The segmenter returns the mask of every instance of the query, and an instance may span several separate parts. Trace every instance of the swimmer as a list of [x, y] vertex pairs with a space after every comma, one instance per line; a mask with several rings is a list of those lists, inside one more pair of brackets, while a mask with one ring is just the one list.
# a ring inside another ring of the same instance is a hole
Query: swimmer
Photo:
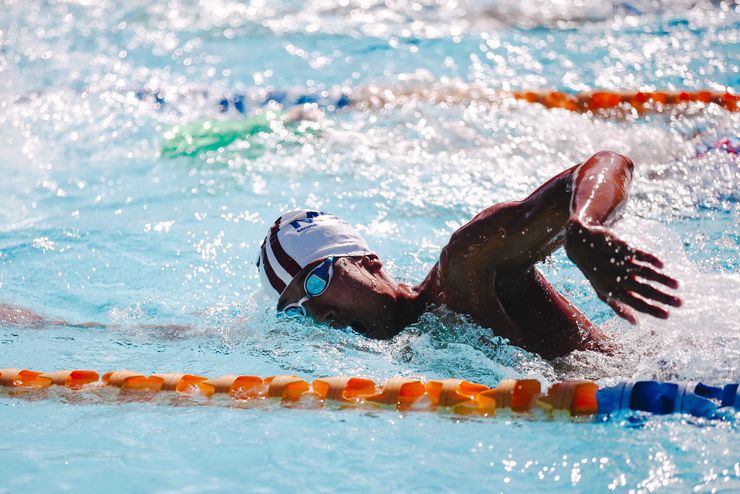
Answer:
[[[395, 281], [383, 268], [382, 261], [351, 225], [333, 215], [314, 211], [296, 211], [278, 217], [263, 243], [257, 264], [265, 290], [274, 296], [278, 312], [290, 316], [309, 316], [317, 321], [339, 327], [349, 326], [359, 333], [372, 338], [386, 339], [395, 336], [433, 306], [445, 305], [515, 344], [549, 359], [576, 350], [611, 351], [613, 346], [604, 333], [550, 285], [535, 265], [561, 246], [590, 282], [599, 298], [609, 305], [618, 316], [636, 324], [635, 311], [666, 319], [670, 313], [662, 306], [679, 307], [682, 300], [648, 282], [676, 290], [679, 282], [662, 272], [663, 263], [652, 254], [629, 246], [607, 227], [617, 220], [626, 202], [633, 171], [632, 160], [605, 150], [553, 177], [522, 201], [492, 205], [452, 234], [435, 265], [419, 285], [412, 287]], [[65, 321], [47, 320], [22, 307], [0, 304], [0, 325], [39, 328], [54, 326], [93, 328], [115, 327], [93, 322], [72, 324]], [[146, 325], [147, 329], [162, 330], [174, 336], [190, 328], [178, 325]]]
[[610, 351], [613, 347], [605, 335], [547, 281], [536, 265], [561, 246], [590, 282], [598, 297], [619, 316], [635, 324], [637, 312], [665, 319], [670, 314], [663, 306], [680, 307], [681, 299], [647, 282], [678, 289], [678, 281], [662, 272], [663, 264], [656, 256], [628, 245], [609, 229], [627, 201], [634, 166], [630, 158], [604, 150], [548, 180], [524, 200], [493, 205], [453, 233], [427, 277], [415, 287], [396, 282], [384, 269], [380, 258], [348, 223], [330, 214], [304, 210], [287, 213], [276, 220], [262, 244], [257, 265], [266, 291], [275, 296], [277, 312], [289, 316], [308, 316], [321, 323], [350, 328], [370, 338], [386, 339], [395, 336], [432, 306], [443, 306], [462, 314], [515, 344], [550, 359], [576, 350]]

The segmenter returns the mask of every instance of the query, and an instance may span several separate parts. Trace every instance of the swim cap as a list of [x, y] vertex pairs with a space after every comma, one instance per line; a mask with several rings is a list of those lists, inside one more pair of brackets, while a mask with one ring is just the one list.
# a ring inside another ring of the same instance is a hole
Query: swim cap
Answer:
[[307, 265], [330, 256], [338, 257], [345, 256], [360, 256], [374, 254], [366, 242], [350, 224], [334, 215], [322, 212], [307, 210], [297, 210], [283, 215], [276, 220], [262, 243], [257, 265], [263, 285], [267, 292], [279, 297], [297, 274]]

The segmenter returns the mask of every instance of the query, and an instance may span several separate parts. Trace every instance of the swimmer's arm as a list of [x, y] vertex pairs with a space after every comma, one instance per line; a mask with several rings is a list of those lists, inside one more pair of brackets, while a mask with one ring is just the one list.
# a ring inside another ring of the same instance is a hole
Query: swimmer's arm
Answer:
[[453, 233], [448, 244], [443, 250], [441, 256], [442, 267], [451, 262], [469, 264], [479, 271], [488, 266], [498, 270], [508, 270], [531, 266], [544, 259], [551, 253], [562, 245], [568, 220], [570, 216], [571, 182], [575, 170], [582, 165], [577, 165], [551, 178], [524, 200], [495, 204], [476, 215], [472, 220]]
[[618, 216], [626, 202], [634, 165], [631, 160], [618, 154], [608, 152], [598, 154], [574, 170], [572, 179], [573, 189], [571, 196], [570, 215], [567, 222], [564, 246], [569, 257], [587, 277], [600, 299], [606, 303], [621, 317], [634, 324], [636, 319], [633, 309], [659, 318], [667, 318], [669, 313], [655, 302], [674, 307], [681, 307], [681, 300], [644, 282], [651, 281], [673, 289], [678, 288], [678, 281], [660, 272], [664, 263], [652, 254], [628, 245], [607, 228]]
[[[616, 153], [606, 151], [598, 153], [585, 162], [562, 172], [549, 180], [524, 200], [495, 205], [483, 211], [453, 234], [440, 259], [440, 269], [450, 275], [454, 271], [469, 276], [487, 276], [487, 267], [504, 272], [530, 267], [543, 260], [556, 249], [564, 245], [569, 256], [590, 280], [600, 298], [608, 303], [617, 314], [631, 321], [636, 319], [625, 305], [658, 317], [667, 317], [667, 312], [636, 297], [629, 292], [636, 292], [641, 298], [675, 306], [680, 305], [680, 300], [633, 279], [639, 277], [676, 288], [676, 281], [648, 266], [636, 263], [636, 261], [648, 263], [659, 269], [663, 265], [654, 255], [629, 247], [605, 227], [617, 219], [627, 200], [633, 167], [631, 160]], [[455, 284], [467, 280], [452, 280]]]
[[[119, 324], [109, 325], [97, 322], [92, 322], [72, 323], [64, 320], [48, 319], [26, 308], [16, 305], [0, 304], [0, 326], [13, 327], [22, 327], [36, 329], [56, 327], [78, 328], [117, 329], [122, 326]], [[143, 324], [135, 327], [140, 330], [151, 330], [156, 331], [166, 337], [174, 337], [193, 330], [191, 326], [179, 324]]]
[[72, 323], [62, 320], [47, 319], [40, 315], [26, 308], [15, 305], [0, 304], [0, 325], [7, 326], [17, 326], [35, 328], [54, 326], [60, 326], [82, 328], [88, 328], [105, 327], [103, 324], [94, 322], [76, 323]]

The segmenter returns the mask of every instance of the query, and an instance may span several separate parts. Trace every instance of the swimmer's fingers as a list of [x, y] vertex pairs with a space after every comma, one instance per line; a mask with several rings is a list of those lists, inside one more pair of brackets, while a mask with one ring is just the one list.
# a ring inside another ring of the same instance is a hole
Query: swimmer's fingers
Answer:
[[642, 283], [636, 280], [634, 276], [632, 276], [625, 285], [627, 290], [635, 293], [648, 300], [653, 300], [672, 307], [680, 307], [682, 303], [681, 299], [661, 291], [648, 284]]
[[633, 262], [631, 271], [634, 275], [647, 280], [657, 282], [671, 288], [676, 289], [679, 287], [679, 282], [675, 279], [657, 271], [647, 266], [635, 264]]
[[664, 319], [668, 319], [669, 314], [666, 310], [651, 304], [640, 298], [636, 292], [629, 292], [620, 297], [620, 301], [625, 304], [640, 312], [645, 313], [657, 318]]
[[631, 256], [633, 259], [641, 262], [648, 263], [658, 268], [663, 268], [664, 266], [663, 262], [659, 258], [654, 255], [642, 250], [630, 247], [629, 251]]
[[614, 252], [619, 257], [621, 253], [625, 252], [622, 258], [624, 262], [634, 263], [636, 261], [649, 264], [657, 268], [662, 269], [664, 266], [663, 262], [656, 256], [644, 250], [639, 249], [632, 246], [617, 237], [613, 233], [604, 238], [610, 250]]
[[633, 325], [637, 324], [637, 319], [634, 314], [633, 311], [617, 300], [611, 297], [600, 297], [618, 316], [626, 320]]

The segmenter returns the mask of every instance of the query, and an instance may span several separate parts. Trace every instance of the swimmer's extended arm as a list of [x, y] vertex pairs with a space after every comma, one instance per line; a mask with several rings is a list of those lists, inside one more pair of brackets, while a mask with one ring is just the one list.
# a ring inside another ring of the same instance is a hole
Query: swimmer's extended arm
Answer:
[[[22, 327], [36, 329], [49, 328], [53, 327], [109, 329], [116, 329], [121, 327], [121, 325], [107, 325], [102, 323], [94, 322], [73, 323], [63, 320], [59, 320], [47, 319], [40, 315], [26, 308], [15, 305], [0, 304], [0, 326], [15, 327]], [[184, 333], [192, 330], [192, 326], [177, 324], [146, 324], [137, 326], [138, 329], [155, 330], [161, 335], [173, 337], [180, 336]]]
[[0, 325], [7, 326], [17, 326], [35, 328], [39, 328], [53, 326], [60, 326], [82, 328], [90, 328], [105, 327], [102, 324], [93, 322], [79, 323], [74, 324], [63, 320], [55, 320], [47, 319], [39, 315], [28, 309], [19, 306], [13, 305], [0, 304]]
[[605, 227], [616, 219], [627, 199], [633, 166], [629, 158], [607, 151], [598, 153], [582, 164], [573, 167], [553, 177], [524, 200], [495, 205], [483, 211], [453, 234], [448, 245], [442, 252], [440, 266], [442, 270], [454, 260], [457, 269], [447, 269], [446, 277], [468, 277], [449, 280], [454, 284], [469, 282], [472, 276], [488, 277], [486, 266], [503, 273], [532, 266], [563, 245], [571, 259], [585, 274], [601, 299], [608, 303], [617, 314], [634, 323], [635, 318], [628, 306], [657, 317], [667, 317], [667, 311], [647, 302], [655, 301], [674, 306], [680, 306], [680, 300], [637, 280], [641, 278], [661, 283], [672, 288], [677, 287], [677, 282], [648, 265], [661, 269], [662, 263], [653, 255], [630, 247]]

